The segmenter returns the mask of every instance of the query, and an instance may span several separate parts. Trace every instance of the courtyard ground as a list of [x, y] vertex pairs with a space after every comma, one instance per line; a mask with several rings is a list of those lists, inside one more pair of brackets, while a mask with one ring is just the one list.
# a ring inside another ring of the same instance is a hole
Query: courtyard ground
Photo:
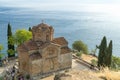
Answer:
[[[71, 70], [69, 70], [69, 72], [66, 72], [66, 74], [71, 75], [67, 77], [62, 77], [62, 80], [103, 80], [95, 76], [94, 76], [91, 74], [93, 72], [90, 70], [91, 69], [83, 65], [78, 63], [78, 62], [76, 62], [76, 59], [72, 59], [72, 69]], [[54, 80], [54, 75], [47, 77], [41, 80]], [[70, 77], [71, 76], [71, 77]]]

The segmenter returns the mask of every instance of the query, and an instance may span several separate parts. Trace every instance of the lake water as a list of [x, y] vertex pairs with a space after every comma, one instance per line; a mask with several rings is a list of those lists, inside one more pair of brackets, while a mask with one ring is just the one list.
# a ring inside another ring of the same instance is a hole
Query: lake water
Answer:
[[68, 40], [70, 48], [75, 39], [76, 40], [81, 40], [88, 45], [90, 51], [96, 48], [95, 47], [95, 46], [100, 44], [101, 40], [104, 37], [102, 36], [106, 36], [108, 40], [107, 41], [113, 40], [113, 55], [120, 56], [120, 18], [116, 16], [112, 16], [105, 13], [95, 12], [89, 12], [81, 11], [77, 12], [67, 11], [42, 11], [32, 10], [28, 9], [16, 8], [0, 7], [0, 44], [4, 45], [4, 49], [3, 53], [6, 53], [7, 47], [7, 26], [8, 22], [10, 22], [12, 26], [12, 29], [13, 33], [18, 29], [27, 29], [32, 26], [40, 24], [43, 19], [44, 21], [44, 22], [54, 27], [55, 32], [54, 33], [54, 37], [58, 37], [63, 36]]

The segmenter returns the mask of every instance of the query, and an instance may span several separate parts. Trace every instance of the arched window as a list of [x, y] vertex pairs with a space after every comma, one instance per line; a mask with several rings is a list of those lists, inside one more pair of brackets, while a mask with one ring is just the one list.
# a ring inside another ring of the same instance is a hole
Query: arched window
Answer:
[[53, 55], [54, 51], [52, 48], [49, 48], [49, 55]]

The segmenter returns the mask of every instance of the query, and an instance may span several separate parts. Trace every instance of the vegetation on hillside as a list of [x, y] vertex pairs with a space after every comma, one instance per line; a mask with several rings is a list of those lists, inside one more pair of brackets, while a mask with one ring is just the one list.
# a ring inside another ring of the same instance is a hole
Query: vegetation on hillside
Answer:
[[10, 23], [8, 23], [7, 36], [8, 43], [8, 47], [7, 54], [8, 52], [8, 57], [15, 57], [15, 52], [14, 43], [11, 44], [12, 39], [11, 41], [12, 33], [11, 27]]
[[16, 30], [16, 31], [13, 38], [14, 38], [14, 41], [16, 45], [19, 45], [25, 42], [26, 41], [31, 39], [32, 37], [32, 32], [24, 29], [20, 29], [22, 30]]
[[101, 78], [100, 80], [120, 80], [120, 72], [110, 70], [108, 67], [106, 67], [102, 70], [99, 71], [101, 72], [90, 72], [91, 75]]
[[[11, 45], [9, 46], [13, 45], [17, 45], [17, 46], [25, 42], [26, 41], [31, 39], [32, 37], [32, 32], [24, 29], [20, 29], [22, 30], [16, 30], [15, 34], [11, 36], [9, 36], [8, 41], [8, 45]], [[8, 51], [9, 55], [15, 55], [16, 50], [11, 48], [12, 47], [8, 48], [7, 53]]]
[[77, 52], [81, 52], [85, 54], [88, 54], [88, 49], [87, 45], [80, 40], [79, 41], [75, 41], [72, 45], [72, 47], [73, 49], [79, 51]]
[[[95, 47], [97, 47], [98, 50], [99, 48], [99, 51], [98, 60], [91, 60], [91, 63], [94, 65], [98, 65], [100, 67], [109, 67], [110, 69], [119, 70], [120, 70], [120, 57], [118, 57], [112, 56], [112, 48], [113, 50], [112, 39], [110, 42], [108, 46], [107, 45], [107, 41], [105, 35], [102, 40], [100, 45]], [[86, 45], [81, 41], [75, 41], [72, 46], [74, 50], [77, 50], [76, 55], [76, 56], [81, 57], [81, 54], [84, 53], [88, 52], [88, 49]], [[95, 51], [96, 53], [96, 48]]]
[[82, 53], [83, 52], [78, 52], [77, 51], [76, 56], [81, 57]]
[[120, 57], [112, 56], [111, 69], [116, 70], [120, 70]]
[[99, 49], [98, 60], [98, 66], [101, 67], [107, 67], [105, 66], [110, 67], [111, 66], [112, 56], [112, 39], [110, 42], [108, 48], [107, 45], [107, 41], [105, 35], [102, 40], [100, 45], [96, 47]]
[[97, 66], [97, 62], [94, 58], [93, 60], [92, 58], [91, 63], [92, 64], [95, 66]]
[[4, 49], [2, 45], [0, 43], [0, 61], [2, 59], [3, 55], [3, 53], [1, 51]]

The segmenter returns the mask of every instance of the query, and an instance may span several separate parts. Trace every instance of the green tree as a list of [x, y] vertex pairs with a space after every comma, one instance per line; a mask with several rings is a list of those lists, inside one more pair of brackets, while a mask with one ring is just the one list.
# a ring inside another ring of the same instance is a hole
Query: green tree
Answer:
[[14, 37], [14, 41], [16, 45], [19, 45], [25, 42], [26, 41], [31, 39], [32, 37], [32, 32], [31, 32], [27, 30], [23, 29], [21, 30], [17, 30], [15, 33]]
[[81, 50], [84, 54], [88, 54], [88, 48], [86, 44], [84, 44], [80, 39], [79, 41], [75, 41], [72, 45], [72, 48], [79, 51], [80, 52]]
[[3, 53], [1, 51], [4, 49], [2, 45], [0, 43], [0, 61], [2, 59], [3, 55]]
[[98, 61], [98, 66], [100, 67], [101, 66], [105, 66], [105, 57], [106, 53], [107, 45], [106, 37], [104, 36], [99, 47], [98, 46], [99, 50]]
[[[12, 34], [11, 27], [10, 23], [8, 23], [8, 24], [7, 34], [8, 44], [8, 50], [6, 51], [11, 50], [15, 51], [13, 50], [15, 50], [14, 45], [15, 44], [11, 44], [12, 39], [11, 41]], [[8, 53], [8, 57], [14, 57], [15, 55], [15, 53], [12, 53], [12, 55], [9, 51]]]
[[14, 55], [15, 54], [15, 50], [11, 49], [7, 50], [7, 51], [10, 55]]
[[107, 45], [107, 41], [105, 36], [104, 36], [99, 47], [98, 45], [97, 47], [99, 50], [98, 61], [98, 65], [99, 67], [103, 66], [101, 67], [107, 67], [105, 66], [110, 67], [111, 66], [112, 56], [112, 46], [113, 48], [112, 43], [112, 39], [110, 42], [108, 48]]
[[29, 31], [32, 31], [31, 27], [29, 27]]
[[105, 55], [106, 57], [106, 63], [105, 61], [106, 66], [110, 67], [111, 66], [112, 58], [112, 40], [111, 40], [107, 49], [107, 54]]
[[0, 43], [0, 51], [4, 49], [2, 45]]

